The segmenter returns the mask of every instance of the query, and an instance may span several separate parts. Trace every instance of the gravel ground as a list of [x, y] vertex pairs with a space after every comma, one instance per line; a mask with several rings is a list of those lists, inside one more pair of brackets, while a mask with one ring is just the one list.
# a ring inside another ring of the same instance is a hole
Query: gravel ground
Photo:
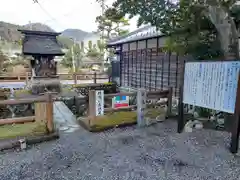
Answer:
[[227, 133], [205, 130], [199, 130], [195, 132], [178, 134], [176, 133], [176, 123], [172, 121], [168, 121], [161, 124], [142, 129], [134, 127], [113, 130], [103, 133], [93, 134], [81, 129], [71, 133], [64, 133], [59, 140], [45, 143], [34, 146], [23, 152], [7, 152], [0, 154], [0, 180], [36, 180], [40, 179], [49, 180], [78, 180], [118, 180], [192, 180], [235, 180], [240, 179], [240, 156], [237, 155], [233, 156], [228, 150], [227, 146], [229, 143], [229, 134]]

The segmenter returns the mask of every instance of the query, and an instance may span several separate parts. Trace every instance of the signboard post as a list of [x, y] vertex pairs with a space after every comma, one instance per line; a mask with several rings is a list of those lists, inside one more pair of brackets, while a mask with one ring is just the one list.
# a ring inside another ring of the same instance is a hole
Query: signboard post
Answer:
[[96, 109], [96, 116], [99, 116], [104, 114], [104, 91], [102, 90], [97, 90], [95, 91], [96, 95], [96, 106], [95, 111]]
[[145, 90], [141, 89], [137, 91], [137, 123], [139, 127], [142, 127], [146, 125], [146, 123], [144, 119], [145, 112], [146, 106], [146, 99], [147, 95]]
[[236, 153], [238, 148], [239, 124], [239, 109], [240, 105], [238, 101], [240, 97], [239, 98], [240, 89], [238, 88], [240, 85], [239, 79], [240, 61], [220, 61], [208, 62], [189, 62], [185, 63], [184, 68], [182, 82], [183, 85], [180, 89], [179, 113], [178, 128], [179, 134], [183, 129], [185, 125], [184, 116], [184, 104], [187, 104], [220, 111], [232, 114], [234, 114], [235, 119], [233, 124], [232, 131], [231, 152]]
[[92, 121], [94, 120], [96, 116], [104, 115], [104, 92], [103, 90], [99, 90], [95, 91], [96, 90], [90, 90], [89, 93], [89, 113], [88, 111], [89, 115], [89, 125], [92, 125]]
[[230, 150], [232, 153], [236, 153], [238, 152], [239, 142], [240, 123], [240, 74], [238, 74], [238, 81], [237, 90], [236, 101], [234, 115], [234, 119], [232, 127], [231, 138]]

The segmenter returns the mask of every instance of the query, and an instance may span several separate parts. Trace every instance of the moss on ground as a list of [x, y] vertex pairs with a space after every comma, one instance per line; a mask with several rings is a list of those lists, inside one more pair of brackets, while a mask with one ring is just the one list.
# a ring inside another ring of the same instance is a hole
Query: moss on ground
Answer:
[[4, 125], [0, 126], [0, 139], [8, 139], [20, 137], [35, 136], [45, 134], [47, 133], [46, 125], [45, 123], [35, 122], [33, 123], [16, 124], [8, 125]]
[[[105, 115], [96, 117], [95, 119], [91, 121], [91, 125], [89, 125], [89, 120], [87, 119], [81, 119], [80, 122], [84, 127], [91, 131], [96, 132], [102, 131], [108, 129], [115, 127], [121, 126], [125, 126], [129, 125], [136, 124], [137, 120], [137, 112], [135, 111], [122, 111], [120, 112], [106, 113]], [[145, 116], [151, 119], [154, 119], [158, 117], [156, 116], [162, 115], [166, 113], [164, 109], [160, 109], [153, 108], [151, 109], [147, 109], [147, 112]]]
[[72, 87], [63, 87], [61, 88], [62, 92], [71, 92], [73, 90]]
[[14, 90], [14, 93], [13, 94], [15, 98], [20, 98], [26, 96], [31, 95], [31, 90], [23, 89], [19, 90]]
[[84, 87], [88, 87], [90, 85], [88, 84], [85, 83], [81, 84], [73, 84], [72, 86], [73, 88]]
[[111, 82], [106, 82], [102, 84], [109, 85], [113, 85], [113, 83]]
[[98, 117], [91, 121], [91, 126], [89, 126], [89, 122], [87, 119], [83, 120], [81, 120], [87, 128], [88, 129], [91, 131], [101, 131], [118, 126], [120, 126], [134, 124], [137, 122], [137, 113], [133, 111], [124, 111], [122, 112], [118, 112], [108, 113], [102, 116], [98, 116]]

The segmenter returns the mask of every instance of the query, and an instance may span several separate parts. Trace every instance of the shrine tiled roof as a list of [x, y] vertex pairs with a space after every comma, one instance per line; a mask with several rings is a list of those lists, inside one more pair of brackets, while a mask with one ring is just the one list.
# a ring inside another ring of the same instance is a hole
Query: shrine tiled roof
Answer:
[[34, 31], [24, 30], [20, 30], [25, 36], [23, 42], [23, 48], [22, 50], [24, 55], [52, 55], [59, 56], [64, 55], [59, 44], [58, 43], [56, 37], [61, 33], [50, 32]]
[[118, 45], [126, 43], [131, 42], [142, 40], [149, 39], [155, 37], [163, 36], [163, 34], [159, 31], [158, 31], [156, 27], [147, 25], [149, 26], [146, 26], [138, 29], [137, 30], [130, 33], [126, 35], [115, 38], [108, 41], [107, 45], [110, 46]]

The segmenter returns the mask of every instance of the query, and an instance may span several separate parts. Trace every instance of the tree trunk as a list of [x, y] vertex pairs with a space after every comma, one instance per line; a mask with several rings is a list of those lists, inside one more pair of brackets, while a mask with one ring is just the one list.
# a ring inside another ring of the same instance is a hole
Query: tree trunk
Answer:
[[[233, 58], [234, 59], [239, 59], [239, 50], [238, 33], [235, 22], [233, 20], [228, 11], [223, 8], [225, 7], [221, 7], [216, 1], [215, 5], [212, 5], [212, 0], [209, 4], [209, 2], [205, 2], [206, 4], [206, 11], [204, 11], [204, 15], [210, 20], [215, 27], [219, 35], [220, 39], [219, 38], [224, 55], [225, 59]], [[233, 52], [234, 56], [232, 58], [232, 54]]]
[[[227, 10], [226, 10], [218, 4], [212, 5], [210, 3], [206, 2], [204, 2], [208, 4], [207, 10], [204, 14], [205, 14], [206, 17], [210, 19], [210, 20], [214, 25], [219, 35], [222, 49], [224, 53], [224, 58], [226, 59], [230, 59], [239, 60], [239, 50], [238, 31], [236, 25], [234, 21]], [[229, 126], [226, 124], [229, 123], [232, 119], [233, 114], [224, 113], [224, 116], [225, 126]]]

